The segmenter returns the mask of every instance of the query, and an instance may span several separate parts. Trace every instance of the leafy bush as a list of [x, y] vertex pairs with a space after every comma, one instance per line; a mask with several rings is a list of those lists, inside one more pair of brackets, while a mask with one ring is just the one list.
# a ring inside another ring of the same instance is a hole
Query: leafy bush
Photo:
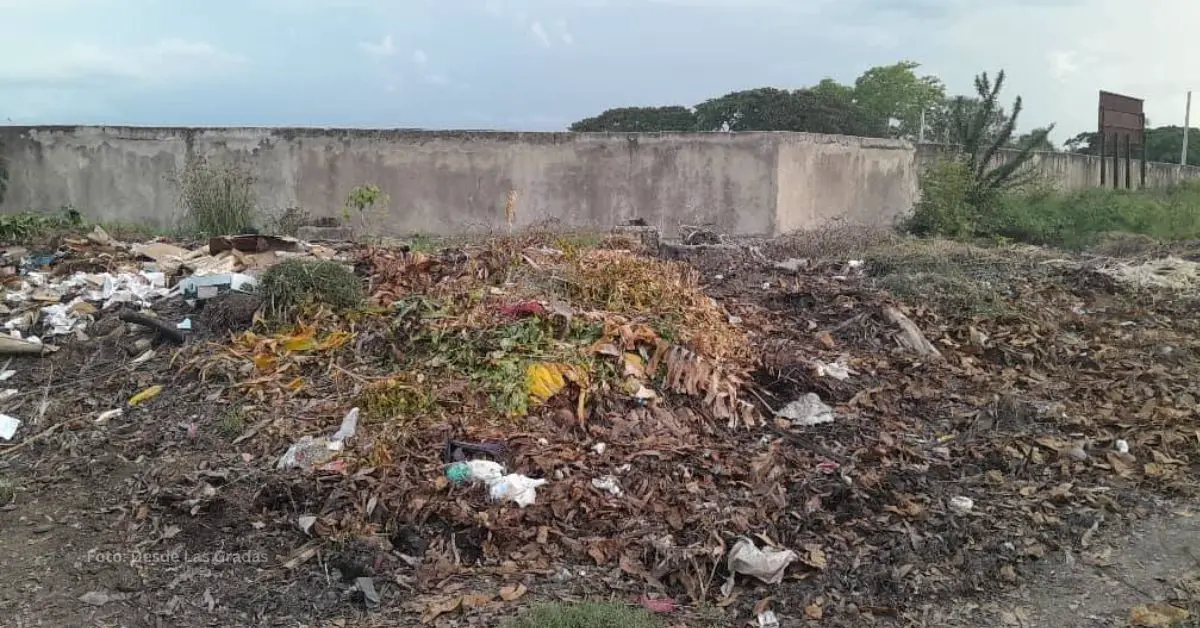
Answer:
[[253, 188], [255, 179], [248, 171], [235, 165], [217, 165], [210, 163], [206, 157], [197, 157], [190, 161], [184, 169], [176, 175], [175, 182], [179, 189], [181, 203], [185, 211], [185, 229], [198, 235], [213, 236], [250, 232], [254, 229], [257, 198]]
[[9, 241], [22, 241], [40, 237], [50, 232], [73, 229], [82, 226], [83, 222], [81, 213], [73, 207], [68, 205], [61, 208], [58, 214], [45, 214], [26, 211], [14, 214], [0, 214], [0, 240]]
[[938, 161], [922, 174], [921, 197], [904, 228], [917, 235], [926, 236], [938, 235], [955, 238], [971, 236], [980, 210], [971, 203], [971, 191], [974, 184], [972, 172], [968, 164], [958, 158], [946, 158]]
[[621, 604], [603, 603], [579, 603], [575, 604], [552, 604], [537, 606], [517, 617], [501, 624], [502, 628], [609, 628], [613, 627], [630, 628], [661, 628], [662, 623], [646, 610]]
[[315, 304], [328, 305], [338, 309], [351, 309], [360, 305], [365, 297], [362, 281], [347, 267], [337, 262], [305, 259], [290, 259], [271, 267], [264, 272], [260, 281], [258, 291], [268, 312], [278, 318], [287, 317], [304, 305]]

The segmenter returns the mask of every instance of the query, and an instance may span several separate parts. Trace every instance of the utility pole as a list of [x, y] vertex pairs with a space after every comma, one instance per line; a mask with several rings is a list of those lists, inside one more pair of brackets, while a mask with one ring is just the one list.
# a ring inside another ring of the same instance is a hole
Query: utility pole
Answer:
[[1190, 123], [1190, 110], [1192, 95], [1190, 89], [1187, 93], [1183, 134], [1182, 138], [1181, 165], [1187, 165], [1188, 149], [1188, 138]]
[[925, 139], [926, 115], [925, 109], [922, 109], [921, 114], [920, 121], [920, 125], [918, 137], [918, 143], [924, 143]]

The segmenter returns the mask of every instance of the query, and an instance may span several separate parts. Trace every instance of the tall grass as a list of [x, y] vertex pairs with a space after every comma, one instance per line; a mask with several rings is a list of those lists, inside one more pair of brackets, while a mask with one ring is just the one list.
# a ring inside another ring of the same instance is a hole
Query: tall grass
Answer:
[[257, 198], [254, 188], [255, 178], [246, 170], [238, 166], [213, 164], [206, 157], [195, 157], [176, 175], [175, 182], [180, 192], [180, 201], [185, 211], [182, 230], [201, 236], [213, 236], [242, 233], [254, 230], [257, 211]]
[[999, 195], [981, 207], [968, 199], [969, 173], [957, 160], [943, 160], [922, 173], [921, 198], [905, 227], [916, 235], [945, 237], [957, 239], [978, 238], [999, 239], [1076, 249], [1092, 246], [1115, 234], [1136, 234], [1161, 242], [1200, 238], [1200, 181], [1190, 181], [1163, 188], [1139, 190], [1119, 190], [1096, 188], [1077, 191], [1062, 191], [1037, 183]]
[[1163, 242], [1200, 238], [1200, 182], [1191, 181], [1161, 189], [1131, 190], [1091, 189], [1073, 192], [1044, 192], [1014, 195], [1003, 198], [993, 210], [984, 214], [976, 227], [978, 235], [1002, 237], [1016, 241], [1078, 249], [1089, 247], [1114, 234], [1138, 234]]

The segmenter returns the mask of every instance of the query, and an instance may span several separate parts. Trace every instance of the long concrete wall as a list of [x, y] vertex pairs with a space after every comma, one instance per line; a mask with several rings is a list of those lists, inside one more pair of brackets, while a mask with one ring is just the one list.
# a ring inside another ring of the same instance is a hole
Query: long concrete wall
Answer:
[[[390, 203], [371, 219], [372, 230], [382, 235], [443, 234], [502, 230], [507, 227], [505, 205], [510, 191], [515, 191], [515, 228], [550, 222], [565, 228], [604, 228], [639, 217], [673, 235], [682, 224], [710, 224], [729, 234], [770, 235], [817, 226], [834, 219], [871, 224], [889, 224], [910, 210], [919, 197], [918, 175], [939, 149], [897, 141], [797, 133], [609, 134], [465, 132], [331, 129], [72, 127], [0, 127], [0, 141], [10, 169], [10, 188], [0, 211], [49, 210], [71, 204], [92, 219], [172, 227], [183, 214], [173, 178], [194, 155], [242, 165], [254, 174], [261, 207], [270, 212], [298, 205], [316, 216], [339, 217], [346, 194], [356, 185], [375, 184], [390, 196]], [[1099, 159], [1076, 155], [1049, 154], [1038, 157], [1042, 170], [1071, 189], [1099, 181]], [[1200, 174], [1200, 169], [1151, 163], [1147, 183], [1161, 185]]]
[[171, 178], [194, 154], [244, 164], [255, 175], [262, 206], [270, 211], [298, 205], [318, 216], [340, 216], [344, 196], [355, 185], [374, 183], [390, 196], [390, 204], [370, 224], [382, 234], [399, 235], [416, 232], [441, 234], [505, 229], [505, 198], [516, 190], [516, 227], [554, 221], [566, 228], [604, 228], [638, 216], [672, 234], [682, 224], [711, 224], [728, 233], [768, 235], [841, 215], [876, 221], [911, 208], [916, 189], [913, 151], [906, 143], [843, 137], [784, 133], [708, 134], [605, 134], [450, 132], [246, 128], [229, 129], [94, 127], [0, 127], [10, 165], [11, 188], [0, 211], [55, 208], [70, 203], [92, 218], [172, 226], [182, 214]]
[[[1101, 158], [1097, 156], [1058, 152], [1035, 152], [1031, 163], [1043, 176], [1063, 190], [1077, 190], [1100, 186]], [[1200, 167], [1151, 162], [1146, 163], [1146, 188], [1164, 187], [1190, 179], [1200, 178]], [[1121, 188], [1125, 188], [1126, 172], [1128, 168], [1130, 188], [1140, 188], [1140, 160], [1131, 160], [1128, 166], [1123, 157], [1118, 164], [1118, 183]], [[925, 144], [917, 146], [918, 164], [922, 167], [928, 167], [949, 150], [943, 145]], [[1113, 187], [1113, 161], [1111, 156], [1103, 160], [1104, 164], [1106, 187]], [[1014, 150], [1000, 150], [993, 162], [1000, 163], [1011, 158], [1019, 152]]]

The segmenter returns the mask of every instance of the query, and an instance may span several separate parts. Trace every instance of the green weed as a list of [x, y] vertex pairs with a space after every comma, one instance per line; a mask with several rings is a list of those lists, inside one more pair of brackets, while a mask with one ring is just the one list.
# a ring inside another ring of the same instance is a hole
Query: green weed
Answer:
[[556, 603], [536, 606], [516, 618], [508, 620], [501, 624], [501, 628], [660, 628], [664, 625], [647, 610], [616, 603], [601, 603], [586, 602], [572, 604]]

